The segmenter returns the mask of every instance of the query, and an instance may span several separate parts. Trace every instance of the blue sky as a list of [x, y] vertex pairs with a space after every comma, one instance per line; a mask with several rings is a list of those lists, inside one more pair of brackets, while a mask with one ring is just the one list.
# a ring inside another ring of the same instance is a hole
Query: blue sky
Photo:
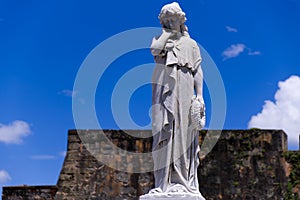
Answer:
[[[130, 29], [144, 27], [159, 27], [158, 14], [162, 5], [173, 1], [95, 1], [72, 1], [0, 0], [0, 157], [0, 185], [21, 185], [55, 184], [60, 173], [67, 141], [67, 130], [75, 128], [72, 113], [72, 97], [78, 94], [73, 89], [74, 80], [83, 60], [99, 43], [116, 34]], [[300, 132], [300, 83], [300, 60], [299, 56], [300, 36], [300, 0], [248, 1], [195, 0], [191, 1], [178, 1], [187, 15], [187, 24], [191, 37], [203, 46], [214, 60], [221, 74], [225, 87], [227, 99], [227, 110], [224, 129], [245, 129], [249, 127], [276, 128], [284, 129], [290, 136], [289, 149], [298, 149], [297, 136]], [[141, 49], [121, 56], [111, 64], [99, 81], [99, 85], [106, 85], [96, 92], [96, 110], [99, 121], [103, 128], [118, 128], [111, 113], [110, 100], [114, 86], [123, 74], [137, 65], [154, 62], [148, 49]], [[151, 88], [149, 84], [141, 87], [132, 95], [128, 108], [134, 121], [141, 126], [148, 124], [150, 120], [148, 113], [151, 105]], [[205, 86], [204, 95], [207, 106], [208, 123], [210, 114], [210, 97]]]

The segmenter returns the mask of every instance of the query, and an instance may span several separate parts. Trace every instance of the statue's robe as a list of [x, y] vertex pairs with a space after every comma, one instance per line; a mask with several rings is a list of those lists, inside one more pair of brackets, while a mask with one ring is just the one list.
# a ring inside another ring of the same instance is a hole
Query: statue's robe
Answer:
[[[152, 121], [153, 143], [153, 155], [155, 171], [154, 173], [155, 179], [155, 188], [151, 192], [180, 192], [199, 193], [199, 188], [197, 174], [197, 168], [199, 164], [198, 152], [200, 151], [198, 143], [198, 132], [192, 128], [190, 121], [190, 113], [191, 101], [194, 94], [194, 75], [200, 67], [201, 58], [199, 48], [196, 42], [187, 35], [181, 35], [176, 41], [167, 41], [173, 45], [166, 50], [156, 49], [150, 48], [155, 59], [156, 65], [152, 79], [153, 83], [152, 92]], [[153, 42], [158, 39], [154, 37]]]

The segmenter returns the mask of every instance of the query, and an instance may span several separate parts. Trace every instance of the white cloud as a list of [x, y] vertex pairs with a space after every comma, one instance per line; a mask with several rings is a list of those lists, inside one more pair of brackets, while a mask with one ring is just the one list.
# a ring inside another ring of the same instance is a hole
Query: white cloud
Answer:
[[300, 132], [300, 94], [299, 90], [300, 86], [300, 77], [293, 75], [286, 80], [278, 82], [279, 88], [275, 95], [275, 102], [267, 100], [263, 106], [262, 111], [256, 115], [252, 116], [249, 122], [248, 126], [249, 128], [256, 127], [254, 128], [275, 129], [281, 129], [285, 131], [288, 136], [288, 140], [290, 145], [298, 145], [298, 139]]
[[31, 156], [31, 159], [36, 160], [49, 160], [57, 158], [56, 157], [52, 155], [35, 155]]
[[248, 55], [261, 55], [261, 52], [259, 51], [250, 51], [249, 50]]
[[31, 133], [30, 126], [29, 124], [23, 121], [21, 121], [17, 120], [8, 125], [0, 124], [0, 142], [3, 142], [9, 144], [18, 144], [22, 142], [24, 137], [28, 136]]
[[223, 60], [226, 60], [230, 58], [233, 58], [238, 56], [246, 50], [248, 50], [248, 52], [247, 54], [251, 56], [257, 55], [261, 55], [261, 52], [259, 51], [255, 51], [248, 47], [244, 44], [240, 43], [236, 44], [233, 44], [222, 52]]
[[238, 44], [234, 44], [229, 47], [222, 52], [222, 57], [223, 55], [224, 60], [231, 58], [236, 57], [245, 50], [246, 46], [246, 45], [240, 43]]
[[261, 52], [259, 51], [255, 51], [250, 48], [247, 47], [248, 53], [248, 55], [252, 56], [257, 55], [261, 55]]
[[230, 32], [237, 32], [239, 31], [235, 28], [228, 26], [226, 26], [227, 31]]
[[77, 95], [77, 91], [67, 90], [69, 89], [65, 89], [60, 92], [58, 93], [61, 94], [62, 94], [69, 97], [75, 97]]
[[11, 180], [11, 178], [7, 171], [4, 170], [0, 170], [0, 183], [3, 184], [6, 182]]

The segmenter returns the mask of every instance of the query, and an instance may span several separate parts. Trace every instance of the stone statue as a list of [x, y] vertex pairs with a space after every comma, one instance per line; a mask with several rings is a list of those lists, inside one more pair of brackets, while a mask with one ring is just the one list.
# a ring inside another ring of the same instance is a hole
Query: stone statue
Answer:
[[[199, 190], [197, 174], [197, 168], [199, 164], [198, 154], [200, 150], [198, 143], [198, 128], [193, 125], [191, 118], [191, 107], [193, 99], [201, 103], [201, 110], [202, 118], [204, 115], [204, 103], [202, 95], [203, 81], [203, 74], [200, 66], [201, 60], [200, 50], [196, 42], [190, 38], [187, 28], [184, 24], [186, 20], [185, 14], [177, 2], [163, 6], [159, 15], [160, 22], [162, 25], [162, 34], [154, 38], [150, 48], [156, 62], [156, 66], [153, 73], [152, 100], [152, 117], [153, 151], [155, 187], [148, 194], [141, 196], [140, 199], [175, 199], [204, 200]], [[196, 98], [194, 97], [194, 93], [196, 93]]]

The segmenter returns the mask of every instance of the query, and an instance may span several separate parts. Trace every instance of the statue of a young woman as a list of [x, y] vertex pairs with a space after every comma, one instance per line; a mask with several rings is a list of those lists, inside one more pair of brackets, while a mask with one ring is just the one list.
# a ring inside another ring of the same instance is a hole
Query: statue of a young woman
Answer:
[[162, 34], [154, 38], [151, 45], [151, 51], [157, 64], [154, 71], [153, 76], [152, 115], [153, 149], [155, 188], [150, 191], [149, 194], [142, 196], [141, 199], [151, 199], [150, 196], [170, 196], [181, 194], [189, 199], [204, 199], [200, 193], [197, 175], [197, 168], [199, 164], [198, 154], [200, 150], [198, 143], [198, 132], [191, 122], [191, 106], [194, 93], [196, 93], [196, 99], [202, 104], [202, 115], [204, 115], [204, 104], [202, 94], [203, 75], [200, 65], [201, 59], [199, 47], [195, 41], [191, 39], [184, 23], [186, 21], [185, 14], [181, 9], [178, 3], [174, 2], [163, 7], [160, 13], [159, 18], [162, 25]]

